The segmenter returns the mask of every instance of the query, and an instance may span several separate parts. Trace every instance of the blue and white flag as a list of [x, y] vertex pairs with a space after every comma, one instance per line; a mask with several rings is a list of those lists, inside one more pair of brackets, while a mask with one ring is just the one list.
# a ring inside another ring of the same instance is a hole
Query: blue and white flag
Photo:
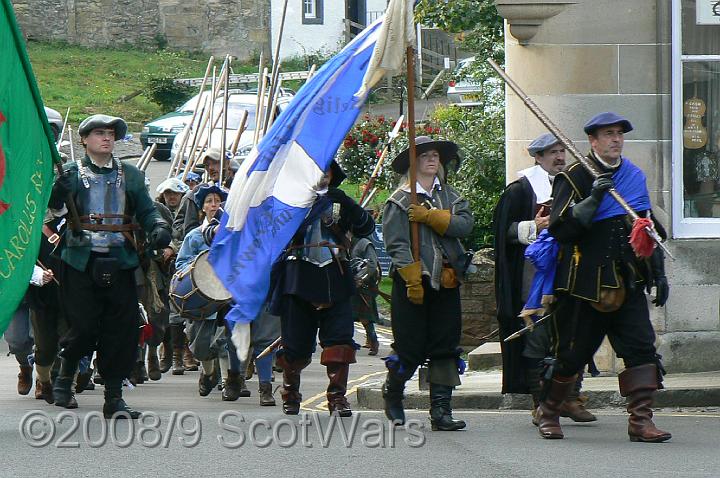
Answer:
[[331, 163], [339, 146], [359, 115], [364, 98], [356, 97], [373, 53], [383, 21], [382, 17], [364, 30], [338, 54], [328, 61], [300, 90], [236, 173], [227, 201], [224, 215], [209, 254], [209, 260], [218, 276], [233, 297], [235, 303], [225, 319], [232, 324], [249, 323], [256, 318], [268, 295], [271, 268], [298, 229], [317, 196], [318, 183]]

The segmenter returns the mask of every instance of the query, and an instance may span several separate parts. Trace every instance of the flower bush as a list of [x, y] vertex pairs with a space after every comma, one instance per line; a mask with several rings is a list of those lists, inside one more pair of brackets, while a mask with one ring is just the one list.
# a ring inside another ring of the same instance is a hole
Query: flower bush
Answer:
[[[363, 185], [367, 183], [389, 139], [389, 134], [396, 125], [396, 121], [381, 115], [377, 116], [366, 114], [349, 131], [337, 156], [338, 161], [348, 176], [349, 181]], [[393, 142], [384, 162], [381, 172], [374, 184], [380, 189], [393, 190], [397, 185], [398, 175], [394, 173], [390, 167], [393, 158], [401, 151], [407, 147], [407, 123], [403, 123], [398, 136]], [[436, 125], [430, 123], [420, 126], [416, 126], [416, 136], [424, 135], [434, 137], [441, 134], [440, 128]]]

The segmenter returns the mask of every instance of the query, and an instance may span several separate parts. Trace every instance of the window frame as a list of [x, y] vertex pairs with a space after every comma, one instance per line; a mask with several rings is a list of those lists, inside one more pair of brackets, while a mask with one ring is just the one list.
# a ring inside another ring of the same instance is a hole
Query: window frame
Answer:
[[685, 204], [684, 190], [683, 135], [684, 120], [683, 111], [683, 64], [694, 62], [720, 62], [720, 55], [682, 55], [682, 0], [672, 0], [672, 35], [671, 39], [672, 77], [672, 171], [672, 212], [673, 238], [685, 239], [720, 238], [720, 217], [716, 218], [688, 218], [684, 218]]
[[314, 6], [314, 17], [306, 16], [305, 7], [308, 1], [308, 0], [302, 0], [302, 24], [312, 24], [319, 25], [324, 24], [324, 9], [323, 0], [309, 0], [310, 4]]

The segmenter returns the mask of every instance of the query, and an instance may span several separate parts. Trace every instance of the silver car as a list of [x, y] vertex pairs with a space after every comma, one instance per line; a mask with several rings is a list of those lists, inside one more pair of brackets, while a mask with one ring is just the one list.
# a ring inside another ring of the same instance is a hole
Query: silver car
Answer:
[[457, 65], [453, 73], [453, 78], [448, 84], [447, 96], [449, 104], [453, 104], [461, 106], [478, 106], [482, 104], [481, 101], [483, 93], [482, 83], [474, 80], [463, 72], [475, 61], [475, 57], [470, 57], [458, 61]]

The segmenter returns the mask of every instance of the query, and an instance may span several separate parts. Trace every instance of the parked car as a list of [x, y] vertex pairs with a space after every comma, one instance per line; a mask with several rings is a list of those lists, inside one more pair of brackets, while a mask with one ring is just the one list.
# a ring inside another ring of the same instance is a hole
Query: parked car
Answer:
[[[201, 94], [196, 95], [174, 111], [155, 119], [144, 125], [140, 137], [141, 144], [145, 149], [148, 145], [158, 144], [153, 158], [159, 160], [169, 160], [172, 156], [172, 148], [177, 134], [181, 132], [190, 120], [198, 102], [202, 108], [209, 93], [207, 89]], [[229, 89], [229, 95], [242, 94], [257, 94], [257, 89]], [[292, 90], [282, 89], [281, 96], [292, 96]]]
[[453, 104], [461, 106], [477, 106], [482, 104], [480, 101], [483, 94], [482, 83], [474, 80], [467, 75], [468, 67], [475, 61], [475, 57], [470, 57], [458, 61], [457, 65], [453, 72], [452, 77], [448, 84], [447, 96], [449, 104]]
[[51, 108], [44, 106], [45, 112], [56, 142], [58, 139], [63, 126], [64, 121], [62, 115], [57, 111]]
[[[253, 148], [256, 122], [256, 111], [257, 93], [251, 93], [244, 91], [240, 93], [230, 93], [228, 100], [228, 118], [225, 144], [227, 149], [230, 149], [237, 134], [243, 115], [243, 111], [247, 111], [246, 127], [240, 138], [234, 159], [243, 160]], [[194, 134], [188, 124], [175, 137], [171, 151], [171, 157], [174, 157], [185, 135]], [[278, 98], [274, 114], [275, 118], [285, 109], [292, 99], [291, 95], [285, 93]], [[218, 126], [211, 134], [209, 143], [211, 147], [220, 146], [222, 133], [219, 121]], [[214, 106], [214, 111], [220, 111], [224, 98], [218, 98]], [[207, 126], [198, 139], [198, 144], [201, 145], [207, 135]], [[192, 144], [186, 144], [186, 156], [192, 146]], [[188, 143], [193, 140], [189, 137]], [[196, 118], [196, 127], [198, 122]]]

